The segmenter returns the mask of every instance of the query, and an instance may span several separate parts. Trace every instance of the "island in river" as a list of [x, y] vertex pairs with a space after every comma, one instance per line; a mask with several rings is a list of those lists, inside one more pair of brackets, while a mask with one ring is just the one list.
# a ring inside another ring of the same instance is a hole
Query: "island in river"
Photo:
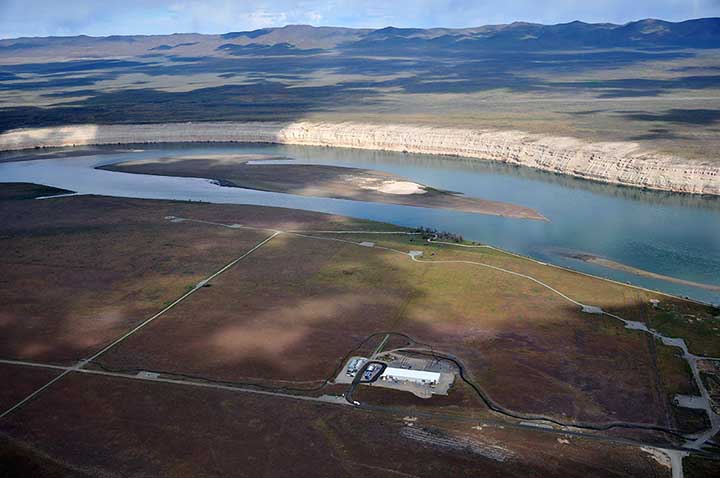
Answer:
[[154, 175], [205, 178], [213, 180], [222, 186], [311, 196], [405, 205], [418, 207], [437, 208], [526, 219], [547, 220], [542, 214], [528, 207], [502, 202], [467, 197], [459, 193], [436, 189], [389, 173], [366, 169], [325, 165], [285, 163], [257, 164], [252, 161], [282, 160], [287, 159], [263, 154], [227, 155], [213, 155], [169, 157], [130, 161], [103, 166], [99, 169], [121, 172]]

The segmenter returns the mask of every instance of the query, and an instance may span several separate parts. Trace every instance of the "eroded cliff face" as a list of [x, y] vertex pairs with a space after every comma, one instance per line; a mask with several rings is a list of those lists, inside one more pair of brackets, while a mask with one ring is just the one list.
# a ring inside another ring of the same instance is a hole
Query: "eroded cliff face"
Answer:
[[0, 134], [0, 150], [15, 150], [32, 148], [81, 145], [177, 142], [257, 142], [336, 147], [447, 155], [498, 161], [599, 181], [661, 190], [699, 194], [720, 195], [720, 168], [689, 161], [673, 156], [640, 151], [635, 143], [587, 143], [571, 138], [534, 135], [516, 131], [502, 131], [442, 128], [406, 125], [379, 125], [360, 123], [319, 123], [315, 122], [271, 123], [208, 122], [194, 123], [136, 125], [87, 125], [15, 130]]

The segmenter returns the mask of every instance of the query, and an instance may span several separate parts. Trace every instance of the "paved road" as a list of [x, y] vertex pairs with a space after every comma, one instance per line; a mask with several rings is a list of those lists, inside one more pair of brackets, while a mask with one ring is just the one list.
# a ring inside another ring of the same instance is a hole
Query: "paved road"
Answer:
[[172, 384], [185, 386], [216, 389], [244, 393], [273, 396], [298, 400], [347, 405], [343, 397], [327, 396], [316, 397], [261, 390], [252, 388], [207, 382], [202, 382], [184, 379], [164, 378], [146, 374], [136, 374], [113, 372], [101, 370], [82, 368], [89, 362], [85, 361], [73, 366], [61, 366], [36, 362], [14, 360], [0, 359], [0, 364], [23, 366], [56, 370], [60, 370], [64, 372], [39, 390], [45, 389], [61, 377], [71, 373], [105, 376], [133, 380]]
[[[196, 387], [271, 396], [295, 400], [315, 402], [343, 406], [350, 406], [343, 396], [325, 396], [315, 397], [303, 395], [266, 391], [245, 387], [207, 382], [201, 382], [183, 379], [156, 377], [144, 374], [130, 374], [83, 368], [76, 366], [61, 366], [36, 362], [0, 359], [1, 364], [61, 370], [67, 373], [74, 373], [103, 376], [140, 381], [170, 384], [180, 386]], [[586, 433], [569, 428], [563, 429], [539, 427], [535, 424], [509, 421], [487, 418], [481, 419], [456, 415], [451, 415], [424, 410], [411, 410], [385, 406], [363, 405], [354, 408], [367, 411], [384, 413], [399, 417], [403, 417], [409, 414], [431, 418], [435, 418], [458, 422], [466, 422], [477, 425], [528, 430], [566, 436], [572, 436], [605, 442], [640, 447], [651, 447], [664, 452], [685, 451], [681, 448], [668, 446], [659, 447], [654, 444], [642, 442], [630, 439], [610, 437], [603, 435]]]

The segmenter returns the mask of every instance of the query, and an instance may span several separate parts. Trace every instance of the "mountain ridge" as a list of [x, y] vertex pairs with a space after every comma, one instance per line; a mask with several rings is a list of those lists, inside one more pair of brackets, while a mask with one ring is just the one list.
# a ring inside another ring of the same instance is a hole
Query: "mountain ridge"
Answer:
[[495, 48], [518, 46], [531, 40], [539, 47], [546, 48], [563, 47], [562, 43], [592, 47], [665, 46], [691, 46], [697, 48], [720, 47], [720, 17], [708, 17], [675, 22], [649, 18], [621, 24], [605, 23], [589, 23], [578, 20], [550, 25], [527, 22], [518, 22], [462, 28], [405, 28], [390, 26], [376, 29], [302, 25], [289, 25], [244, 31], [235, 31], [219, 34], [179, 33], [155, 35], [113, 35], [100, 37], [84, 35], [69, 36], [25, 37], [0, 39], [0, 46], [4, 49], [29, 49], [47, 46], [49, 42], [72, 43], [92, 42], [111, 43], [127, 43], [146, 42], [152, 39], [163, 40], [189, 38], [236, 42], [240, 45], [250, 43], [271, 45], [285, 43], [301, 48], [305, 45], [315, 48], [331, 49], [369, 41], [391, 42], [401, 40], [429, 41], [450, 35], [458, 40], [472, 40], [478, 42], [476, 46], [485, 45]]

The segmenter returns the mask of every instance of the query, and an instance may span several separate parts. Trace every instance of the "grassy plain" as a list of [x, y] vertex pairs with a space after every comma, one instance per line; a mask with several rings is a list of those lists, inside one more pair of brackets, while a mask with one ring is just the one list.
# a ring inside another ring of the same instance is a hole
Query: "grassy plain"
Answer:
[[[370, 413], [341, 406], [311, 403], [290, 399], [166, 384], [143, 383], [126, 379], [72, 375], [15, 415], [0, 424], [0, 431], [8, 438], [21, 444], [31, 443], [37, 452], [67, 464], [87, 474], [98, 475], [109, 472], [125, 476], [134, 475], [185, 477], [226, 476], [326, 476], [341, 477], [454, 476], [519, 477], [523, 476], [566, 477], [670, 476], [668, 471], [636, 448], [571, 437], [547, 437], [534, 431], [475, 427], [472, 423], [419, 419], [410, 426], [402, 416]], [[13, 476], [14, 460], [5, 460], [1, 466], [6, 476]], [[63, 421], [48, 420], [57, 410], [62, 410]]]
[[[607, 318], [579, 313], [579, 308], [527, 279], [469, 264], [421, 264], [398, 252], [343, 242], [366, 241], [403, 251], [422, 250], [426, 260], [478, 260], [537, 276], [572, 297], [640, 321], [652, 309], [645, 306], [656, 294], [546, 266], [498, 251], [426, 244], [419, 236], [313, 233], [319, 230], [401, 230], [390, 225], [287, 209], [77, 196], [39, 201], [3, 201], [0, 243], [7, 252], [0, 263], [6, 287], [1, 288], [2, 357], [74, 364], [154, 313], [202, 279], [269, 236], [271, 232], [190, 221], [173, 222], [169, 216], [303, 233], [313, 237], [282, 233], [103, 356], [91, 368], [157, 371], [265, 386], [314, 389], [331, 376], [345, 355], [373, 351], [383, 332], [401, 332], [461, 359], [471, 379], [499, 404], [520, 413], [537, 413], [569, 421], [626, 421], [694, 430], [698, 417], [677, 414], [670, 405], [671, 394], [692, 391], [686, 367], [668, 348]], [[98, 474], [112, 464], [131, 475], [141, 471], [159, 476], [221, 474], [230, 469], [281, 475], [285, 465], [268, 468], [263, 463], [283, 456], [290, 468], [310, 463], [322, 472], [430, 475], [439, 469], [466, 470], [482, 466], [486, 476], [513, 476], [506, 463], [424, 442], [428, 433], [401, 432], [406, 422], [343, 411], [339, 407], [197, 389], [188, 385], [140, 384], [124, 379], [71, 373], [0, 424], [7, 461], [22, 468], [38, 452], [36, 465], [62, 463], [81, 473]], [[424, 423], [422, 428], [439, 428], [442, 436], [511, 448], [518, 475], [563, 476], [583, 470], [593, 476], [660, 474], [654, 461], [640, 453], [593, 443], [593, 452], [573, 439], [569, 443], [509, 430], [464, 428], [459, 425]], [[481, 419], [490, 417], [477, 396], [459, 381], [447, 396], [424, 401], [375, 389], [359, 390], [357, 397], [370, 405], [399, 407], [409, 413], [431, 411]], [[9, 365], [0, 369], [4, 383], [12, 383], [8, 404], [51, 377]], [[675, 299], [672, 303], [698, 316], [704, 308]], [[339, 394], [343, 390], [329, 386], [304, 395]], [[392, 460], [392, 472], [380, 461], [379, 445]], [[96, 453], [86, 453], [93, 442], [111, 444]], [[210, 436], [216, 455], [207, 454]], [[686, 323], [690, 336], [695, 322]], [[568, 470], [568, 459], [579, 466]], [[671, 301], [661, 295], [661, 306]]]
[[69, 363], [86, 357], [125, 330], [157, 311], [162, 304], [173, 299], [253, 245], [256, 237], [242, 238], [223, 230], [207, 231], [200, 227], [191, 227], [177, 235], [158, 209], [130, 205], [102, 198], [87, 198], [79, 201], [68, 199], [26, 202], [14, 201], [2, 208], [0, 243], [5, 252], [0, 260], [0, 305], [0, 352], [3, 357]]
[[[181, 363], [185, 372], [222, 379], [258, 382], [275, 380], [297, 384], [301, 387], [319, 383], [333, 376], [339, 360], [374, 333], [391, 330], [404, 301], [413, 292], [400, 271], [386, 268], [381, 258], [353, 245], [282, 235], [274, 239], [213, 282], [212, 287], [201, 290], [191, 300], [179, 306], [108, 354], [102, 363], [115, 369], [133, 365], [151, 370], [175, 370]], [[347, 273], [361, 278], [332, 283], [317, 280], [322, 271], [337, 264], [354, 268]], [[166, 343], [183, 343], [182, 347], [162, 347]], [[181, 231], [185, 225], [177, 223], [176, 228]], [[205, 226], [210, 230], [218, 226]]]
[[[491, 248], [462, 248], [438, 245], [429, 246], [411, 238], [398, 236], [394, 237], [384, 237], [377, 243], [397, 248], [410, 247], [428, 251], [429, 254], [436, 254], [430, 259], [444, 259], [477, 261], [530, 275], [561, 291], [581, 303], [597, 306], [626, 319], [643, 322], [670, 337], [681, 337], [685, 339], [691, 352], [701, 355], [720, 356], [720, 312], [717, 308], [606, 280], [567, 270], [545, 265], [529, 259]], [[373, 240], [368, 236], [360, 236], [357, 240]], [[650, 300], [659, 300], [659, 305], [655, 308]]]
[[40, 368], [12, 365], [0, 364], [0, 379], [3, 385], [0, 389], [0, 408], [4, 411], [18, 402], [59, 374], [59, 371]]
[[[176, 363], [188, 364], [185, 372], [219, 379], [258, 383], [278, 382], [307, 389], [334, 375], [339, 360], [374, 333], [402, 332], [439, 350], [461, 357], [471, 376], [496, 402], [516, 411], [590, 422], [627, 421], [672, 426], [674, 421], [669, 399], [674, 392], [692, 386], [688, 371], [673, 369], [672, 382], [661, 381], [656, 349], [665, 350], [645, 334], [624, 329], [619, 322], [587, 314], [536, 283], [501, 272], [466, 264], [420, 264], [394, 252], [337, 241], [338, 235], [325, 236], [326, 240], [280, 235], [201, 292], [116, 348], [102, 361], [105, 366], [116, 369], [136, 368], [161, 371], [177, 371]], [[483, 253], [421, 243], [418, 236], [340, 235], [344, 240], [374, 242], [404, 251], [422, 249], [429, 260], [478, 259]], [[587, 277], [586, 291], [595, 290], [599, 299], [612, 298], [616, 287], [625, 295], [627, 287]], [[574, 281], [572, 273], [554, 268], [548, 276], [556, 279], [558, 288], [572, 296], [579, 288], [562, 289]], [[441, 405], [469, 404], [473, 401], [459, 385]], [[159, 350], [158, 338], [185, 346]], [[631, 292], [621, 299], [636, 307], [641, 299]], [[526, 260], [513, 258], [515, 269], [527, 273]], [[380, 402], [408, 402], [393, 394], [385, 394]], [[475, 397], [473, 408], [482, 408], [481, 402]], [[360, 392], [378, 396], [383, 392]], [[490, 256], [503, 255], [492, 250]]]
[[[132, 325], [143, 320], [260, 241], [266, 234], [250, 231], [240, 234], [232, 230], [189, 223], [180, 228], [163, 218], [173, 212], [193, 210], [195, 217], [202, 218], [209, 208], [205, 205], [176, 204], [169, 202], [148, 202], [95, 197], [79, 197], [37, 201], [4, 200], [0, 209], [0, 245], [5, 252], [0, 260], [0, 355], [10, 358], [72, 363], [88, 356]], [[292, 215], [283, 209], [269, 215], [265, 209], [220, 208], [213, 211], [249, 211], [244, 220], [261, 224], [282, 225], [291, 228], [317, 224], [326, 228], [349, 223], [341, 218], [300, 213]]]

